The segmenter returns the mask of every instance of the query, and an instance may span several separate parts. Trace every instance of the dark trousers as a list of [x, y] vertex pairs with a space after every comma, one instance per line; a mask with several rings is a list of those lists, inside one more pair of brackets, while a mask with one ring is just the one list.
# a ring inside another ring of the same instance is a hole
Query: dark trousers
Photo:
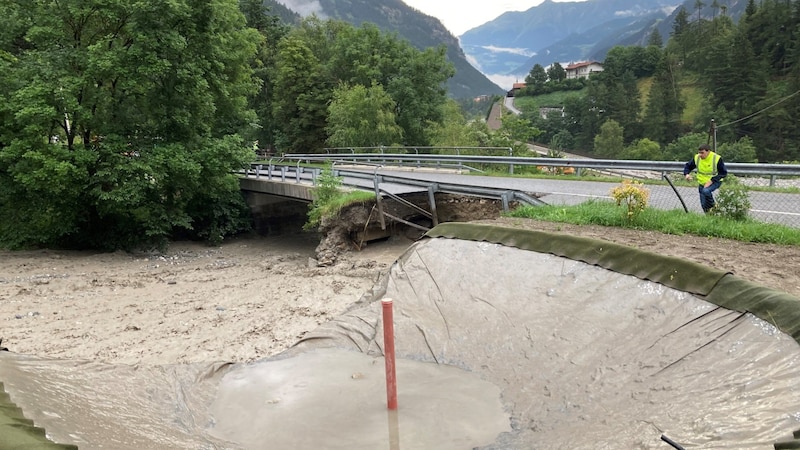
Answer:
[[712, 182], [710, 186], [706, 187], [699, 185], [698, 188], [701, 206], [704, 212], [708, 213], [707, 212], [715, 206], [715, 200], [713, 196], [713, 192], [719, 188], [722, 183], [718, 181], [716, 182]]

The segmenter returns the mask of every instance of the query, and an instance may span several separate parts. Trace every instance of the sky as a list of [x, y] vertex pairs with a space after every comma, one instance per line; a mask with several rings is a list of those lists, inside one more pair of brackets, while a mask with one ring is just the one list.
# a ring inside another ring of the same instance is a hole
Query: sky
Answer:
[[408, 5], [428, 15], [438, 18], [453, 35], [460, 36], [470, 29], [491, 21], [507, 11], [525, 11], [540, 4], [544, 0], [431, 0], [402, 0]]

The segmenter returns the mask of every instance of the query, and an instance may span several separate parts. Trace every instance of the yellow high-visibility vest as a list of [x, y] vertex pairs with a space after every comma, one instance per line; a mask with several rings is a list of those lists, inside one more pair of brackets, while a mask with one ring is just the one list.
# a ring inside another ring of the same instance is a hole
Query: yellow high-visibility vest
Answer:
[[697, 169], [697, 174], [696, 179], [700, 185], [705, 185], [713, 176], [717, 175], [718, 171], [717, 167], [720, 156], [716, 153], [710, 150], [708, 156], [704, 159], [700, 158], [700, 154], [696, 154], [694, 158]]

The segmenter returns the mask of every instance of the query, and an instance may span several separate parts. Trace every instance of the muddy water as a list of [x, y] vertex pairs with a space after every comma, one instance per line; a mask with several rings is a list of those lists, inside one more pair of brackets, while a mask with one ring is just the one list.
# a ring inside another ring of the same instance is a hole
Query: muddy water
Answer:
[[331, 349], [314, 351], [284, 360], [259, 363], [230, 372], [221, 381], [216, 399], [211, 409], [216, 422], [210, 433], [215, 437], [240, 443], [246, 448], [375, 450], [380, 449], [468, 449], [490, 444], [498, 434], [510, 430], [510, 421], [501, 404], [499, 388], [466, 371], [454, 367], [404, 360], [397, 360], [398, 408], [395, 413], [388, 410], [383, 358], [348, 351]]

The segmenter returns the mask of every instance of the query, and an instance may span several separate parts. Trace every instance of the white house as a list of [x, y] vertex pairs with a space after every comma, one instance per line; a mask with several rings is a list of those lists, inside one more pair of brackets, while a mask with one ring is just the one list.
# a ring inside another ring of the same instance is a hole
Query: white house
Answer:
[[594, 61], [588, 62], [581, 62], [568, 65], [565, 69], [567, 79], [584, 78], [588, 78], [592, 73], [604, 71], [601, 63]]

